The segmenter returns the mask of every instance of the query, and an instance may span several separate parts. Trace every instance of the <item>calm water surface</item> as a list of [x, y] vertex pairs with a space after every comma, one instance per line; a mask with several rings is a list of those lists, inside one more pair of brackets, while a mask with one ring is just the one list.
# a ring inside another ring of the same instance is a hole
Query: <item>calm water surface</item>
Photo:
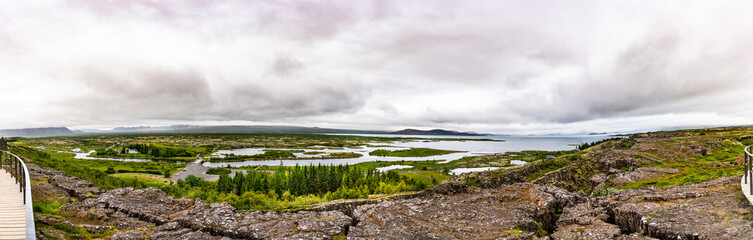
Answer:
[[[370, 144], [374, 147], [363, 146], [358, 148], [347, 148], [339, 150], [327, 149], [323, 150], [299, 149], [309, 152], [313, 151], [326, 153], [351, 152], [362, 154], [362, 157], [346, 159], [317, 159], [295, 160], [273, 160], [230, 162], [207, 162], [203, 165], [210, 167], [219, 167], [229, 165], [233, 167], [266, 165], [271, 166], [277, 166], [282, 165], [286, 166], [318, 164], [328, 165], [351, 164], [374, 161], [414, 161], [443, 160], [447, 162], [469, 156], [496, 154], [529, 150], [557, 151], [564, 150], [573, 150], [579, 144], [596, 141], [611, 137], [610, 135], [568, 135], [546, 136], [512, 136], [502, 135], [480, 136], [404, 135], [372, 134], [352, 134], [359, 136], [388, 137], [437, 138], [480, 139], [490, 139], [503, 141], [418, 141], [406, 142], [400, 141]], [[377, 149], [399, 150], [410, 148], [430, 148], [463, 152], [436, 156], [424, 157], [393, 157], [371, 156], [367, 153]], [[242, 148], [244, 149], [224, 150], [220, 151], [214, 155], [221, 158], [221, 154], [251, 155], [263, 153], [264, 148]], [[315, 157], [318, 155], [306, 155], [302, 153], [293, 153], [298, 157]], [[512, 164], [524, 164], [516, 162]]]
[[501, 167], [478, 167], [476, 168], [457, 168], [453, 169], [450, 171], [450, 175], [457, 175], [465, 173], [476, 172], [487, 171], [499, 169]]
[[[473, 156], [532, 150], [555, 151], [575, 149], [578, 144], [597, 141], [611, 137], [610, 135], [568, 135], [546, 136], [509, 136], [505, 135], [475, 136], [411, 135], [365, 134], [353, 134], [359, 136], [417, 138], [444, 138], [467, 139], [490, 139], [502, 141], [435, 141], [423, 140], [405, 142], [399, 141], [370, 144], [373, 146], [363, 146], [355, 148], [335, 149], [276, 149], [280, 150], [302, 150], [306, 152], [325, 152], [317, 155], [307, 155], [303, 153], [294, 153], [295, 157], [306, 158], [312, 158], [333, 153], [346, 153], [351, 152], [358, 153], [364, 156], [358, 158], [338, 159], [311, 159], [246, 161], [238, 162], [206, 162], [202, 165], [209, 167], [223, 167], [229, 165], [233, 167], [248, 166], [258, 166], [263, 165], [274, 166], [316, 165], [320, 164], [325, 165], [355, 164], [363, 162], [378, 161], [418, 161], [441, 160], [447, 162], [469, 156]], [[462, 152], [428, 157], [394, 157], [372, 156], [368, 153], [376, 149], [401, 150], [411, 148], [428, 148], [458, 151]], [[243, 149], [221, 150], [211, 155], [216, 158], [222, 158], [224, 154], [247, 155], [260, 154], [269, 149], [259, 148], [241, 148]], [[104, 160], [110, 160], [140, 162], [147, 162], [152, 160], [142, 159], [97, 158], [88, 156], [92, 151], [87, 153], [75, 152], [77, 159]], [[486, 168], [479, 170], [475, 168], [459, 168], [454, 170], [452, 174], [486, 170]], [[522, 161], [513, 160], [510, 164], [526, 164]]]
[[414, 166], [408, 165], [392, 165], [384, 167], [376, 168], [376, 170], [382, 172], [386, 172], [390, 170], [401, 169], [407, 168], [411, 168]]

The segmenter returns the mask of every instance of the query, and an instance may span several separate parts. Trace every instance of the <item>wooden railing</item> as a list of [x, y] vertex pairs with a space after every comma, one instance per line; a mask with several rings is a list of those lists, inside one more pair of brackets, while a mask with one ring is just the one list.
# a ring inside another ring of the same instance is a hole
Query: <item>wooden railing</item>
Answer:
[[26, 224], [26, 239], [36, 239], [36, 234], [33, 211], [33, 205], [30, 186], [31, 187], [28, 169], [26, 165], [21, 158], [10, 152], [2, 150], [0, 150], [0, 167], [12, 175], [19, 187], [19, 192], [23, 192], [23, 202], [25, 206]]

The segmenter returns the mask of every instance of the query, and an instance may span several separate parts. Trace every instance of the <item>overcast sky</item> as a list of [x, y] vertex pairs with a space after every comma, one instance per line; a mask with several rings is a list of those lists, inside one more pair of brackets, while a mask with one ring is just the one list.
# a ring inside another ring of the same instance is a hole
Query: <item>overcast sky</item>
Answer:
[[497, 133], [560, 133], [645, 130], [679, 126], [707, 126], [753, 124], [753, 22], [750, 17], [753, 7], [750, 1], [391, 1], [384, 0], [304, 1], [115, 1], [24, 1], [0, 0], [0, 113], [0, 128], [63, 126], [74, 128], [185, 124], [275, 124], [365, 129], [440, 128]]

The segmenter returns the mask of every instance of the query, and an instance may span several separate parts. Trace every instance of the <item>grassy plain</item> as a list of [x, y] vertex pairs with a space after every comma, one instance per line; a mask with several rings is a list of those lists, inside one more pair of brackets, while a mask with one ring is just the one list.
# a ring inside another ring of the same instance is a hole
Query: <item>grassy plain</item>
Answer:
[[168, 178], [166, 178], [162, 175], [147, 174], [141, 173], [118, 173], [116, 174], [111, 174], [111, 176], [119, 178], [130, 178], [128, 179], [134, 178], [140, 181], [144, 182], [148, 184], [157, 184], [166, 185], [170, 183], [172, 181]]

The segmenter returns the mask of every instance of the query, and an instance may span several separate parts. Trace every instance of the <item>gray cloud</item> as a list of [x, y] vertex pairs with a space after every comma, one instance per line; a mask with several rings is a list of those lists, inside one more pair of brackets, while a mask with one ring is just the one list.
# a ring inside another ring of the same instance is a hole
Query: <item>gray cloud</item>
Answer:
[[546, 119], [557, 122], [572, 122], [619, 116], [636, 116], [674, 112], [715, 111], [723, 104], [735, 104], [737, 103], [711, 100], [714, 104], [703, 104], [710, 97], [731, 92], [738, 89], [750, 87], [751, 68], [751, 60], [747, 52], [734, 49], [719, 51], [710, 51], [704, 46], [688, 46], [689, 36], [680, 36], [668, 29], [661, 32], [649, 32], [645, 39], [628, 47], [614, 58], [612, 62], [603, 69], [598, 69], [580, 74], [578, 81], [556, 83], [553, 91], [542, 93], [553, 97], [551, 105], [539, 105], [544, 107], [521, 105], [516, 111], [529, 115], [533, 119]]
[[[676, 121], [666, 116], [695, 116], [710, 122], [739, 122], [753, 115], [735, 95], [752, 90], [753, 54], [746, 45], [753, 40], [753, 25], [747, 21], [746, 2], [734, 1], [720, 3], [694, 2], [618, 3], [583, 1], [563, 3], [543, 1], [405, 2], [375, 1], [89, 1], [70, 0], [58, 2], [18, 3], [0, 10], [0, 75], [9, 76], [3, 83], [20, 90], [11, 97], [19, 102], [2, 110], [16, 112], [20, 119], [4, 120], [6, 125], [21, 127], [56, 125], [106, 125], [161, 121], [166, 122], [271, 122], [367, 128], [436, 127], [493, 131], [585, 128], [590, 123], [601, 124], [611, 119], [627, 126], [644, 126], [646, 122], [664, 121], [668, 124], [698, 124], [692, 120]], [[38, 14], [49, 8], [61, 11]]]
[[116, 67], [88, 66], [80, 71], [74, 78], [83, 86], [78, 90], [86, 93], [81, 96], [74, 97], [62, 103], [72, 107], [72, 111], [81, 118], [105, 121], [115, 121], [148, 119], [157, 116], [164, 119], [190, 119], [194, 116], [203, 114], [202, 109], [212, 106], [213, 101], [206, 77], [192, 70], [172, 70], [160, 68], [143, 68], [146, 66], [132, 67], [120, 65]]
[[288, 76], [305, 67], [304, 63], [296, 59], [288, 57], [281, 57], [276, 59], [271, 68], [272, 73], [279, 76]]
[[214, 113], [218, 119], [235, 119], [261, 121], [317, 115], [339, 112], [348, 112], [362, 105], [364, 100], [360, 97], [368, 92], [358, 83], [344, 79], [308, 79], [307, 80], [272, 77], [258, 80], [251, 80], [231, 86], [232, 89], [218, 97], [219, 99], [216, 105], [209, 111]]

